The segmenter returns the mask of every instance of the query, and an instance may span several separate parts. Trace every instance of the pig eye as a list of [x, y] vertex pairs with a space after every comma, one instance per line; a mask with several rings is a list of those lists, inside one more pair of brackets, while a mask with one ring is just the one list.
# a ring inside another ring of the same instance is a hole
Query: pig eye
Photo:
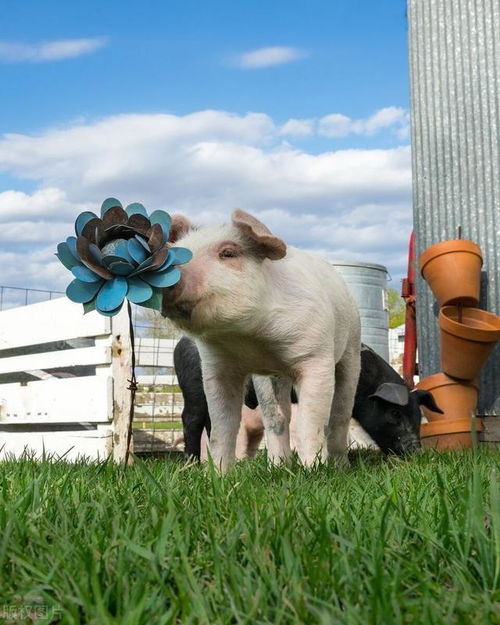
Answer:
[[396, 409], [394, 409], [390, 411], [390, 414], [393, 421], [398, 421], [400, 418], [400, 412]]
[[233, 258], [237, 257], [237, 252], [235, 249], [231, 248], [223, 248], [219, 253], [219, 257], [222, 258]]

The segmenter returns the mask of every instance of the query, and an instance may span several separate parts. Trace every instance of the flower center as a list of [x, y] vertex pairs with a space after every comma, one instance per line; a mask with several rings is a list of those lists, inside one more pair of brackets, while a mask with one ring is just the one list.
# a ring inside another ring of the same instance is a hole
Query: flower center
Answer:
[[126, 245], [127, 241], [125, 239], [121, 238], [119, 239], [115, 239], [111, 241], [110, 241], [103, 246], [102, 251], [103, 256], [110, 255], [115, 255], [116, 249], [120, 244], [125, 243]]

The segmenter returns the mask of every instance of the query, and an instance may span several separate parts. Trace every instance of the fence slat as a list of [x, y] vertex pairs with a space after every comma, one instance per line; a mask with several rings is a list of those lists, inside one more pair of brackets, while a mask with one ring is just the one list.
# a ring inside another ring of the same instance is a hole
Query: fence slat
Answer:
[[67, 461], [73, 461], [85, 457], [93, 460], [104, 459], [109, 456], [112, 438], [112, 429], [109, 425], [104, 427], [91, 430], [52, 432], [35, 431], [25, 432], [6, 432], [0, 431], [0, 459], [5, 459], [13, 457], [18, 458], [25, 453], [33, 454], [39, 459], [43, 454], [52, 456], [56, 459], [62, 457]]
[[110, 334], [111, 320], [93, 311], [84, 316], [82, 306], [74, 303], [64, 297], [22, 307], [5, 310], [0, 312], [0, 350], [24, 346], [34, 345], [80, 337], [89, 337]]
[[17, 384], [10, 384], [0, 385], [0, 430], [3, 425], [47, 424], [77, 422], [85, 422], [96, 423], [109, 422], [112, 418], [113, 403], [112, 392], [112, 377], [89, 376], [80, 378], [51, 379], [31, 382], [26, 385]]
[[15, 372], [52, 369], [64, 367], [111, 364], [111, 348], [99, 345], [91, 347], [64, 350], [19, 356], [15, 356], [4, 358], [0, 358], [0, 374]]

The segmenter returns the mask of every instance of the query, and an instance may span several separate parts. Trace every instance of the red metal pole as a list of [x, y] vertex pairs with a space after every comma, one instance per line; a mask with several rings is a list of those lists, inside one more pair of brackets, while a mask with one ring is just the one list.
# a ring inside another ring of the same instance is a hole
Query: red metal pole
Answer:
[[413, 230], [410, 237], [409, 246], [407, 278], [402, 280], [402, 297], [405, 301], [406, 305], [405, 326], [405, 334], [403, 360], [403, 378], [406, 384], [412, 389], [414, 386], [414, 377], [416, 374], [417, 332], [416, 334], [416, 314], [415, 310], [416, 302], [415, 275], [415, 235]]

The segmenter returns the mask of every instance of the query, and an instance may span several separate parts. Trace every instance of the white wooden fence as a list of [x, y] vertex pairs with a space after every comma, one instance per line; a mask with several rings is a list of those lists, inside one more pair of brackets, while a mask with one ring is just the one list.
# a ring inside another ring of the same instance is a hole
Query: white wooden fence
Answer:
[[[0, 458], [17, 457], [27, 451], [39, 456], [44, 453], [72, 460], [80, 456], [96, 459], [112, 455], [116, 461], [124, 462], [129, 419], [130, 392], [127, 388], [131, 375], [128, 318], [125, 308], [116, 317], [108, 318], [94, 312], [84, 315], [81, 307], [65, 298], [52, 300], [0, 312]], [[136, 363], [138, 367], [173, 367], [174, 340], [136, 338]], [[157, 384], [176, 384], [175, 375], [138, 376], [138, 383]], [[176, 414], [180, 414], [183, 403], [176, 401]]]

